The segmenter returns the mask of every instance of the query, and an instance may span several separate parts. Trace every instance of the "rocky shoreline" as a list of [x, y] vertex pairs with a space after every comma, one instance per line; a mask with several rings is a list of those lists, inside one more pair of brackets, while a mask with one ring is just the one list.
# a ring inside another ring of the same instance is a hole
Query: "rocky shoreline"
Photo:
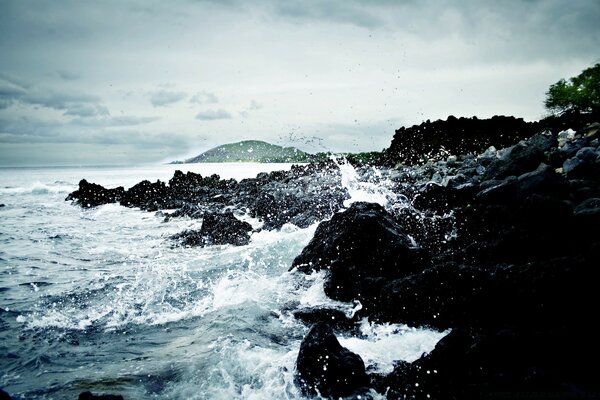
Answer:
[[[201, 231], [182, 232], [172, 238], [174, 245], [201, 246], [220, 244], [247, 245], [253, 227], [235, 217], [243, 213], [262, 220], [262, 229], [278, 229], [288, 222], [303, 228], [321, 220], [313, 239], [298, 256], [289, 270], [296, 275], [326, 269], [325, 293], [334, 300], [360, 302], [362, 308], [350, 319], [335, 309], [299, 310], [293, 315], [312, 327], [302, 343], [297, 361], [296, 384], [308, 396], [368, 398], [374, 390], [390, 399], [541, 398], [600, 398], [600, 389], [595, 362], [600, 354], [593, 323], [597, 301], [596, 288], [600, 277], [597, 258], [600, 251], [600, 127], [598, 115], [566, 116], [530, 123], [510, 117], [495, 117], [488, 120], [450, 118], [398, 130], [390, 148], [383, 152], [377, 165], [356, 166], [361, 180], [377, 184], [384, 180], [399, 201], [386, 205], [358, 202], [345, 209], [344, 201], [350, 198], [336, 161], [293, 167], [290, 171], [274, 172], [238, 182], [177, 171], [169, 183], [143, 181], [128, 190], [121, 188], [107, 189], [84, 180], [67, 199], [85, 208], [110, 203], [161, 213], [167, 221], [181, 216], [203, 219]], [[359, 356], [340, 346], [335, 334], [353, 332], [362, 318], [379, 322], [400, 323], [449, 331], [432, 352], [411, 363], [399, 361], [390, 375], [380, 375], [368, 372]]]

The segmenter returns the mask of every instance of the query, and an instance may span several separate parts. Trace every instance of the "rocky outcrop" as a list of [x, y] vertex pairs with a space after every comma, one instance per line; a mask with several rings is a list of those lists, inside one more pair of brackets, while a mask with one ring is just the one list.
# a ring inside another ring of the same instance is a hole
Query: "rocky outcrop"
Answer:
[[122, 188], [108, 189], [96, 184], [91, 184], [84, 180], [80, 182], [79, 189], [70, 194], [67, 198], [84, 207], [91, 207], [117, 202], [126, 207], [138, 207], [144, 210], [153, 211], [175, 209], [176, 211], [166, 216], [167, 222], [170, 218], [184, 216], [194, 218], [202, 217], [205, 212], [214, 213], [235, 210], [249, 213], [263, 222], [263, 229], [279, 229], [287, 222], [301, 227], [305, 227], [329, 217], [343, 206], [343, 201], [348, 198], [347, 190], [341, 186], [341, 175], [336, 164], [331, 161], [319, 164], [304, 166], [293, 166], [291, 170], [259, 174], [256, 178], [239, 181], [222, 179], [217, 175], [206, 177], [190, 172], [185, 174], [177, 170], [168, 183], [143, 181], [126, 190]]
[[[313, 239], [294, 263], [297, 271], [306, 273], [321, 269], [329, 270], [325, 285], [326, 294], [333, 298], [347, 301], [356, 299], [368, 305], [357, 313], [372, 320], [453, 330], [433, 350], [413, 363], [399, 362], [393, 372], [386, 376], [371, 375], [369, 387], [392, 398], [486, 398], [497, 394], [570, 398], [596, 398], [600, 389], [595, 370], [588, 368], [600, 355], [600, 347], [594, 337], [595, 327], [590, 315], [594, 315], [600, 271], [596, 267], [600, 241], [600, 159], [599, 126], [591, 125], [574, 131], [540, 133], [500, 151], [491, 148], [478, 156], [453, 156], [399, 169], [390, 174], [397, 184], [394, 190], [405, 199], [402, 207], [391, 207], [391, 214], [376, 205], [360, 203], [320, 224]], [[427, 249], [431, 257], [404, 264], [418, 246]], [[585, 351], [569, 348], [569, 343], [585, 343]], [[352, 333], [351, 320], [336, 326]]]
[[326, 269], [329, 273], [325, 287], [326, 294], [332, 298], [345, 301], [356, 299], [364, 301], [366, 307], [376, 302], [381, 286], [387, 281], [412, 274], [428, 267], [428, 256], [424, 251], [412, 244], [410, 239], [401, 227], [383, 207], [377, 204], [358, 202], [352, 204], [348, 210], [334, 215], [330, 221], [322, 222], [317, 229], [313, 238], [294, 261], [292, 267], [306, 273]]
[[409, 164], [422, 163], [428, 159], [444, 157], [444, 154], [456, 154], [479, 153], [491, 146], [504, 147], [526, 138], [537, 132], [539, 128], [537, 124], [529, 123], [519, 118], [500, 116], [495, 116], [489, 119], [467, 118], [457, 118], [450, 115], [446, 120], [428, 121], [408, 128], [402, 127], [396, 131], [390, 146], [385, 152], [385, 157], [390, 164], [401, 162]]
[[176, 242], [184, 246], [194, 247], [195, 246], [224, 245], [229, 244], [239, 246], [246, 245], [249, 243], [252, 226], [247, 222], [238, 220], [232, 212], [220, 214], [204, 214], [201, 229], [196, 231], [192, 230], [185, 231], [172, 237]]
[[84, 208], [97, 207], [95, 206], [117, 202], [121, 200], [125, 193], [124, 187], [119, 187], [112, 189], [107, 189], [97, 184], [88, 182], [83, 178], [79, 183], [79, 188], [67, 196], [66, 201], [73, 201]]
[[336, 399], [354, 394], [367, 385], [368, 381], [363, 360], [356, 354], [341, 346], [328, 324], [318, 323], [311, 328], [301, 344], [296, 365], [296, 382], [304, 394], [308, 396], [313, 396], [317, 394], [325, 398]]

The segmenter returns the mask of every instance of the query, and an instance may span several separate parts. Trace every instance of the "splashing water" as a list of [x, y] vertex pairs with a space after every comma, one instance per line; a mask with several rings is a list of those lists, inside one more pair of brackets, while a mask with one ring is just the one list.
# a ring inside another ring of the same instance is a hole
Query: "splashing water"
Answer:
[[[299, 308], [328, 307], [351, 313], [356, 304], [331, 301], [323, 292], [324, 273], [310, 275], [287, 273], [292, 261], [313, 236], [316, 224], [303, 230], [288, 224], [279, 231], [262, 231], [254, 234], [246, 247], [218, 246], [203, 248], [173, 248], [168, 238], [173, 234], [197, 226], [197, 221], [175, 217], [166, 224], [160, 216], [111, 204], [84, 211], [63, 200], [82, 176], [112, 187], [147, 178], [148, 170], [113, 170], [57, 169], [40, 172], [33, 181], [29, 170], [0, 171], [0, 193], [6, 206], [0, 209], [0, 328], [0, 386], [17, 398], [50, 399], [76, 398], [81, 391], [119, 393], [128, 399], [162, 398], [179, 399], [302, 399], [292, 380], [299, 345], [308, 328], [293, 318], [292, 311]], [[442, 333], [362, 322], [361, 338], [340, 338], [343, 344], [362, 356], [375, 371], [388, 371], [394, 358], [411, 360], [432, 349]], [[349, 165], [340, 164], [354, 201], [368, 194], [380, 201], [389, 200], [384, 189], [377, 189], [375, 183], [360, 182]], [[172, 174], [173, 166], [164, 166], [164, 171], [150, 171], [162, 177]]]

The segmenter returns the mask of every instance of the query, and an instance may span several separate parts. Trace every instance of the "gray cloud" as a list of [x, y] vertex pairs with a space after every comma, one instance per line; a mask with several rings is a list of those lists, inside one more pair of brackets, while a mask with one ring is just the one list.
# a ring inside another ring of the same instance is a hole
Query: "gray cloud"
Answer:
[[275, 2], [274, 6], [277, 13], [282, 16], [297, 20], [321, 20], [353, 24], [361, 27], [370, 28], [375, 28], [383, 26], [384, 20], [373, 12], [372, 4], [366, 2], [354, 1], [332, 1], [320, 0], [308, 2], [304, 1], [292, 0], [283, 2]]
[[[596, 0], [508, 0], [494, 3], [475, 0], [288, 0], [179, 0], [167, 3], [157, 0], [108, 0], [97, 2], [30, 0], [0, 2], [0, 162], [42, 155], [48, 147], [61, 154], [59, 143], [64, 145], [64, 158], [77, 149], [87, 156], [102, 149], [107, 160], [112, 157], [111, 145], [142, 160], [145, 148], [148, 162], [166, 149], [185, 151], [186, 144], [198, 131], [198, 122], [188, 116], [192, 107], [198, 120], [218, 122], [202, 124], [209, 145], [255, 137], [273, 141], [293, 126], [302, 137], [323, 139], [311, 141], [332, 150], [378, 150], [388, 144], [395, 128], [427, 119], [445, 118], [448, 114], [487, 117], [499, 112], [534, 119], [543, 114], [543, 95], [551, 83], [569, 77], [600, 60], [600, 3]], [[167, 132], [178, 132], [173, 141]]]
[[159, 117], [148, 117], [126, 116], [118, 116], [114, 117], [95, 118], [93, 119], [87, 118], [82, 118], [71, 121], [71, 124], [90, 127], [112, 127], [131, 126], [147, 124], [156, 121], [160, 119]]
[[68, 116], [85, 117], [104, 116], [109, 115], [109, 111], [105, 106], [97, 104], [75, 104], [70, 107], [65, 111], [63, 115]]
[[174, 104], [184, 99], [188, 95], [184, 92], [180, 92], [172, 91], [162, 89], [150, 93], [150, 100], [151, 104], [155, 107], [162, 107]]
[[66, 81], [70, 81], [77, 80], [81, 78], [81, 75], [77, 73], [71, 71], [63, 70], [60, 70], [56, 71], [57, 75], [62, 79]]
[[213, 93], [205, 91], [198, 91], [190, 100], [191, 103], [202, 104], [218, 103], [219, 100], [218, 100], [217, 96]]
[[229, 119], [233, 117], [230, 113], [223, 109], [218, 109], [214, 110], [209, 110], [198, 112], [195, 118], [201, 120], [212, 120]]
[[6, 109], [17, 103], [29, 106], [52, 109], [65, 112], [62, 114], [68, 116], [86, 117], [101, 116], [109, 114], [108, 108], [102, 104], [101, 99], [97, 96], [79, 92], [65, 91], [59, 92], [50, 88], [30, 87], [25, 87], [21, 85], [14, 80], [5, 79], [0, 79], [0, 109]]

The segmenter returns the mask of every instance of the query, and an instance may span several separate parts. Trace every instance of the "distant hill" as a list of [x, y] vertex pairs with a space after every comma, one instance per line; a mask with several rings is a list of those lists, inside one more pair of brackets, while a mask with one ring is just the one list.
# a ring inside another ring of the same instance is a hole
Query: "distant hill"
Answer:
[[[185, 163], [209, 163], [232, 162], [260, 162], [264, 163], [289, 162], [309, 162], [313, 159], [312, 155], [293, 147], [284, 147], [257, 140], [247, 140], [245, 141], [222, 145], [209, 150], [195, 157], [185, 160]], [[172, 163], [181, 163], [176, 161]]]

